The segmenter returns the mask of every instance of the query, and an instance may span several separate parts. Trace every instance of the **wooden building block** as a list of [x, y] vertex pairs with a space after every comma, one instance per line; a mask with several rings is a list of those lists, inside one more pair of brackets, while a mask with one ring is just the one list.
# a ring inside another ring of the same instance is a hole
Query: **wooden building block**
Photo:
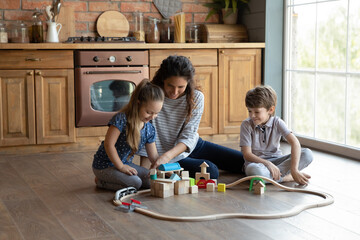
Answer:
[[218, 186], [217, 190], [218, 188], [218, 192], [226, 192], [226, 184], [220, 183], [219, 182]]
[[207, 192], [211, 192], [215, 191], [215, 184], [213, 183], [208, 183], [206, 186], [206, 190]]
[[172, 180], [174, 180], [177, 181], [182, 179], [175, 173], [173, 174], [172, 174], [170, 178]]
[[182, 181], [184, 180], [175, 182], [174, 187], [174, 191], [175, 195], [184, 194], [190, 193], [189, 192], [189, 182], [187, 181]]
[[210, 173], [201, 173], [197, 172], [196, 174], [195, 172], [195, 179], [198, 180], [202, 179], [202, 178], [206, 180], [209, 180], [210, 178]]
[[198, 193], [198, 186], [196, 185], [192, 185], [194, 186], [189, 187], [189, 190], [191, 194], [196, 193]]
[[174, 191], [172, 190], [166, 190], [166, 191], [159, 193], [158, 197], [165, 198], [169, 197], [174, 195]]
[[183, 178], [189, 178], [189, 171], [182, 171], [181, 176]]
[[150, 169], [150, 175], [157, 175], [157, 170], [155, 169]]
[[195, 184], [195, 179], [193, 178], [189, 178], [190, 180], [190, 186], [194, 186], [196, 183]]
[[174, 184], [170, 183], [158, 182], [154, 181], [156, 187], [155, 188], [155, 192], [156, 190], [155, 196], [163, 198], [164, 198], [175, 195], [174, 194], [173, 185]]
[[254, 188], [254, 193], [258, 195], [260, 195], [264, 194], [265, 188], [265, 184], [263, 182], [260, 181], [254, 186], [253, 190]]

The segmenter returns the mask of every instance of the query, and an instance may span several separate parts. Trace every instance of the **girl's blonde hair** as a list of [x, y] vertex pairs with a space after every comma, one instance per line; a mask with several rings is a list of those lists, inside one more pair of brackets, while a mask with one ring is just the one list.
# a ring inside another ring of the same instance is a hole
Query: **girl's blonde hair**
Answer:
[[125, 113], [127, 119], [126, 130], [126, 139], [132, 151], [128, 158], [134, 155], [138, 150], [140, 139], [141, 121], [139, 116], [139, 112], [142, 105], [147, 103], [151, 101], [159, 101], [164, 102], [164, 95], [163, 91], [160, 87], [153, 84], [147, 79], [143, 79], [140, 83], [135, 89], [132, 94], [129, 103], [123, 107], [120, 111], [121, 112]]
[[[261, 85], [254, 88], [248, 91], [246, 95], [245, 102], [247, 108], [261, 108], [263, 107], [268, 110], [273, 106], [275, 107], [277, 103], [277, 95], [273, 88], [269, 86], [265, 85]], [[274, 115], [275, 111], [274, 113], [271, 115]]]

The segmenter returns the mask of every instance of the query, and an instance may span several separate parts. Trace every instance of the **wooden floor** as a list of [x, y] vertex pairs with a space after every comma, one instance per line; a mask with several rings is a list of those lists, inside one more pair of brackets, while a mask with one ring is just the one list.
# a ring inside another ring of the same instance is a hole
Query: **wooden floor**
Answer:
[[[278, 240], [285, 239], [360, 239], [360, 191], [359, 184], [360, 162], [315, 151], [315, 160], [306, 172], [312, 175], [311, 182], [307, 189], [322, 190], [334, 196], [336, 203], [325, 207], [307, 210], [293, 217], [272, 220], [230, 219], [202, 222], [172, 222], [157, 220], [135, 213], [125, 213], [115, 210], [111, 202], [114, 192], [96, 189], [91, 168], [92, 158], [94, 151], [87, 152], [51, 153], [0, 156], [0, 240], [33, 239], [62, 239], [102, 239], [106, 240], [119, 239], [274, 239]], [[163, 213], [179, 216], [184, 215], [191, 216], [218, 213], [240, 212], [247, 213], [272, 213], [286, 210], [300, 203], [317, 201], [321, 198], [303, 194], [285, 192], [269, 185], [264, 196], [257, 196], [249, 193], [247, 183], [227, 190], [226, 194], [215, 192], [211, 193], [201, 192], [196, 195], [181, 195], [164, 199], [142, 196], [140, 200], [150, 209]], [[242, 177], [222, 171], [219, 182], [230, 183]], [[289, 150], [287, 144], [281, 145], [285, 152]], [[238, 149], [237, 144], [223, 144]]]

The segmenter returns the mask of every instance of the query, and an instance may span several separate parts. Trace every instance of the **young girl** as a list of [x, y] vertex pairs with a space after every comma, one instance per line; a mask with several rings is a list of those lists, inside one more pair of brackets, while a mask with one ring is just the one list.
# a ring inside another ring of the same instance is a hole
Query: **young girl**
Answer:
[[131, 162], [135, 153], [145, 146], [150, 161], [154, 162], [158, 157], [157, 150], [155, 144], [155, 129], [149, 121], [155, 118], [161, 110], [164, 99], [164, 94], [161, 88], [151, 83], [147, 80], [143, 80], [135, 89], [128, 104], [109, 121], [109, 128], [106, 134], [105, 139], [101, 144], [97, 152], [94, 156], [93, 165], [93, 171], [96, 177], [95, 181], [98, 187], [113, 190], [118, 190], [122, 188], [131, 186], [137, 188], [149, 188], [148, 170]]
[[[156, 145], [158, 150], [161, 155], [151, 167], [155, 167], [165, 163], [178, 161], [183, 168], [189, 171], [192, 176], [201, 170], [199, 166], [205, 161], [209, 166], [207, 171], [212, 179], [218, 178], [219, 173], [218, 168], [221, 169], [241, 173], [244, 163], [243, 156], [241, 152], [205, 141], [200, 138], [197, 132], [203, 111], [204, 105], [204, 96], [200, 91], [196, 90], [194, 76], [195, 71], [189, 59], [183, 56], [170, 56], [163, 61], [159, 69], [154, 76], [152, 83], [162, 88], [165, 94], [164, 106], [156, 119], [152, 121], [157, 131]], [[145, 166], [150, 163], [142, 158], [142, 165]], [[146, 156], [145, 151], [140, 151], [140, 156]]]

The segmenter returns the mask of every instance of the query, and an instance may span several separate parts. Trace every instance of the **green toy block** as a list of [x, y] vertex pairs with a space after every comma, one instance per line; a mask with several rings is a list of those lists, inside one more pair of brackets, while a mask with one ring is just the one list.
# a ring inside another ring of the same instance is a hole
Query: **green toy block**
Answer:
[[195, 179], [193, 178], [189, 178], [190, 180], [190, 187], [195, 185]]

